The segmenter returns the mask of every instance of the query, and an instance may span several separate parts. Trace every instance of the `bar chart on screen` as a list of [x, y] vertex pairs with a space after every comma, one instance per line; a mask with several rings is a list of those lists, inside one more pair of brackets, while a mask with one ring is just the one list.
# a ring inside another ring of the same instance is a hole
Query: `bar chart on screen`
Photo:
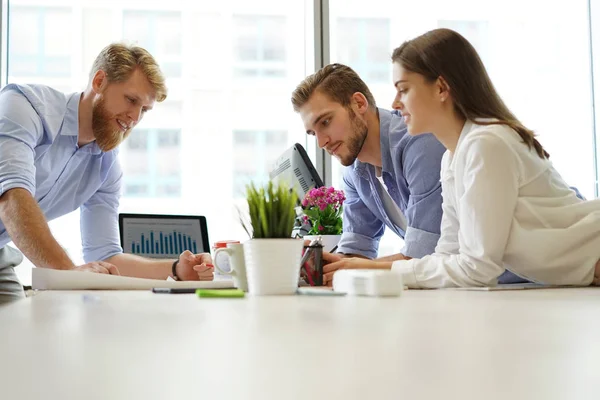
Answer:
[[131, 253], [142, 254], [147, 255], [158, 254], [162, 255], [167, 254], [179, 254], [187, 249], [197, 254], [197, 241], [186, 234], [175, 230], [171, 232], [165, 232], [161, 231], [157, 232], [151, 231], [145, 235], [142, 233], [138, 239], [131, 242]]
[[197, 221], [156, 219], [154, 220], [145, 220], [129, 221], [125, 226], [123, 233], [123, 248], [124, 252], [150, 257], [162, 258], [167, 257], [176, 257], [186, 250], [197, 253], [202, 251], [202, 239], [200, 227]]

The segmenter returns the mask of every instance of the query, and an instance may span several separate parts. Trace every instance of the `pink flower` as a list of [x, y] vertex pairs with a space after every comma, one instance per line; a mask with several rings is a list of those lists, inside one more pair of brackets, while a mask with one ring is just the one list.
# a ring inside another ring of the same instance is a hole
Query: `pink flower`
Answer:
[[[328, 234], [333, 229], [338, 233], [340, 228], [342, 205], [345, 199], [344, 191], [340, 190], [336, 190], [332, 187], [320, 187], [309, 190], [305, 195], [301, 202], [302, 207], [312, 216], [305, 215], [301, 218], [304, 223], [311, 223], [311, 234]], [[329, 226], [335, 227], [330, 229]]]

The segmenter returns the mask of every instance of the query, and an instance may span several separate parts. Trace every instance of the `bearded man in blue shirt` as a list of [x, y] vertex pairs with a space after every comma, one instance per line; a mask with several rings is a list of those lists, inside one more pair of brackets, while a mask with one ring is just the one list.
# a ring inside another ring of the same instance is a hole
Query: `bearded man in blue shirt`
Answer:
[[[6, 85], [0, 93], [0, 295], [4, 300], [24, 297], [23, 290], [14, 272], [14, 267], [22, 261], [22, 254], [7, 245], [11, 240], [36, 267], [116, 274], [165, 280], [169, 276], [184, 280], [212, 280], [211, 258], [207, 253], [195, 255], [186, 250], [177, 260], [153, 260], [123, 253], [120, 244], [118, 226], [118, 207], [123, 174], [118, 159], [118, 146], [156, 102], [162, 102], [167, 95], [164, 77], [153, 56], [143, 48], [114, 43], [103, 49], [94, 62], [88, 86], [84, 92], [65, 94], [44, 85]], [[76, 266], [52, 235], [46, 222], [80, 208], [83, 253], [86, 264]]]
[[336, 261], [342, 256], [358, 256], [373, 259], [377, 257], [379, 241], [387, 226], [405, 241], [401, 253], [383, 258], [387, 261], [418, 257], [433, 253], [439, 238], [442, 209], [440, 174], [441, 159], [445, 149], [433, 135], [409, 136], [403, 117], [398, 112], [377, 108], [372, 94], [367, 86], [354, 70], [342, 64], [331, 64], [304, 79], [291, 95], [294, 109], [302, 118], [307, 134], [315, 136], [319, 147], [325, 149], [345, 166], [343, 179], [346, 198], [344, 203], [343, 232], [336, 255], [324, 254], [325, 261]]

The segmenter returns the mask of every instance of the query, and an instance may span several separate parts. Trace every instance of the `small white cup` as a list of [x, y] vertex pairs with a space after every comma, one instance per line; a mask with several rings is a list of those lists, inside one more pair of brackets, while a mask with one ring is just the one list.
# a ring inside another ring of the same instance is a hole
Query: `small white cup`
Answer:
[[[249, 291], [248, 290], [243, 244], [237, 243], [228, 243], [226, 248], [218, 248], [214, 254], [214, 264], [215, 268], [220, 274], [232, 276], [235, 287], [245, 292]], [[217, 256], [219, 252], [224, 252], [229, 258], [229, 263], [231, 267], [231, 271], [227, 271], [220, 268], [217, 261], [218, 257]]]

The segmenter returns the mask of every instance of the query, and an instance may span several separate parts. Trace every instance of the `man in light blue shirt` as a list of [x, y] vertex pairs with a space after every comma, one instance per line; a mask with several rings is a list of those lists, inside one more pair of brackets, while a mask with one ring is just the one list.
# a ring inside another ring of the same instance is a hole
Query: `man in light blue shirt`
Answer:
[[344, 190], [347, 198], [344, 204], [343, 232], [337, 252], [376, 259], [380, 240], [386, 225], [406, 242], [400, 254], [385, 257], [386, 260], [398, 260], [407, 257], [422, 257], [433, 252], [439, 238], [442, 211], [441, 206], [440, 162], [445, 149], [432, 135], [409, 136], [402, 117], [398, 113], [376, 107], [374, 98], [366, 85], [350, 67], [332, 63], [304, 80], [293, 93], [292, 102], [295, 110], [300, 113], [308, 134], [316, 136], [320, 148], [324, 148], [347, 167], [344, 172]]
[[[177, 279], [212, 279], [210, 254], [183, 253], [178, 260], [153, 260], [122, 253], [118, 229], [118, 207], [123, 174], [117, 157], [119, 145], [154, 104], [165, 100], [167, 92], [162, 73], [153, 57], [141, 47], [110, 44], [98, 55], [91, 72], [87, 89], [83, 93], [64, 94], [44, 85], [6, 85], [0, 94], [0, 298], [23, 298], [23, 291], [12, 269], [22, 260], [19, 252], [5, 245], [12, 241], [36, 267], [98, 272], [161, 279], [165, 279], [170, 275]], [[76, 266], [51, 234], [46, 222], [80, 208], [81, 232], [85, 265]]]

